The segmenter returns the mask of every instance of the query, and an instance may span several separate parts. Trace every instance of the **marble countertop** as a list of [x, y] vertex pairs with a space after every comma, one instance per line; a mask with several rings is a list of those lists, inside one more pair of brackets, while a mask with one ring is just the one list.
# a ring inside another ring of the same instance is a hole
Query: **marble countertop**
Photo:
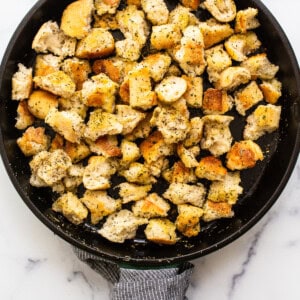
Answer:
[[[294, 300], [300, 300], [300, 158], [286, 187], [276, 203], [263, 219], [242, 237], [219, 251], [202, 258], [193, 261], [195, 268], [187, 295], [190, 300], [206, 299], [219, 300], [279, 300], [283, 299]], [[0, 166], [0, 187], [1, 193], [0, 210], [1, 214], [0, 223], [0, 283], [1, 299], [5, 300], [50, 299], [76, 300], [89, 299], [109, 299], [109, 285], [104, 279], [78, 260], [73, 253], [71, 246], [55, 235], [38, 220], [25, 205], [15, 190], [8, 177], [1, 161]], [[299, 16], [300, 6], [300, 1], [290, 0], [263, 0], [266, 5], [280, 22], [292, 45], [300, 62], [300, 40], [299, 36], [300, 20]], [[0, 21], [0, 59], [3, 54], [11, 36], [24, 15], [36, 1], [32, 0], [15, 0], [5, 1], [1, 0]]]

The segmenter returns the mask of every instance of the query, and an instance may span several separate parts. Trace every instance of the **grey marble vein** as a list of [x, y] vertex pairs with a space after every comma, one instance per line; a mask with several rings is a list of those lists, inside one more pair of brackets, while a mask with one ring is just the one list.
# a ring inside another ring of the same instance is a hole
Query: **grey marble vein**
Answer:
[[89, 281], [84, 272], [80, 271], [73, 271], [71, 276], [70, 276], [67, 278], [68, 282], [73, 282], [74, 280], [79, 278], [80, 279], [86, 284], [91, 292], [91, 298], [89, 299], [94, 300], [95, 298], [94, 288], [93, 286]]
[[42, 259], [38, 259], [28, 258], [27, 261], [25, 268], [27, 272], [28, 271], [29, 272], [35, 269], [40, 266], [43, 262], [47, 261], [47, 259], [46, 258]]

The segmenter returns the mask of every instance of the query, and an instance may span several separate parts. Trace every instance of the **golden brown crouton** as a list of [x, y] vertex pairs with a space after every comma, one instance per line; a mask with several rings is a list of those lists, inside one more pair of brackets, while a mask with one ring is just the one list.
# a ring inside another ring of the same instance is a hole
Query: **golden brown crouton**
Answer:
[[45, 119], [49, 111], [53, 108], [57, 108], [58, 106], [58, 100], [56, 96], [46, 91], [42, 90], [36, 90], [31, 93], [31, 94], [28, 100], [28, 108], [31, 113], [36, 117], [40, 119]]
[[84, 142], [76, 143], [72, 143], [68, 141], [67, 140], [63, 149], [68, 154], [72, 161], [72, 163], [77, 163], [89, 156], [91, 154], [91, 150], [89, 148]]
[[144, 218], [135, 217], [131, 211], [124, 209], [120, 211], [110, 215], [107, 219], [102, 228], [97, 232], [102, 236], [110, 241], [117, 243], [123, 243], [127, 239], [133, 239], [139, 226], [143, 225], [148, 223], [148, 220]]
[[127, 5], [129, 6], [130, 5], [134, 5], [138, 7], [139, 9], [141, 6], [141, 0], [126, 0]]
[[141, 0], [141, 5], [143, 9], [146, 14], [148, 20], [154, 25], [159, 25], [166, 24], [168, 21], [169, 15], [169, 11], [164, 1], [165, 0]]
[[187, 168], [192, 168], [197, 166], [198, 165], [198, 161], [196, 159], [196, 155], [194, 154], [192, 150], [185, 148], [182, 143], [179, 143], [177, 146], [177, 153], [179, 157], [184, 164]]
[[129, 166], [129, 168], [125, 170], [119, 171], [120, 175], [124, 177], [128, 182], [137, 184], [144, 185], [152, 184], [156, 182], [156, 180], [152, 175], [148, 167], [141, 163], [137, 162], [132, 162]]
[[261, 149], [258, 144], [257, 144], [250, 140], [242, 140], [244, 141], [235, 142], [231, 148], [228, 152], [226, 156], [227, 162], [226, 161], [226, 166], [231, 170], [241, 170], [251, 168], [253, 168], [258, 160], [263, 160], [264, 156]]
[[26, 68], [23, 64], [19, 63], [18, 66], [18, 71], [13, 74], [12, 79], [12, 99], [15, 100], [23, 100], [28, 99], [29, 96], [31, 92], [33, 84], [32, 77], [32, 68]]
[[226, 91], [212, 88], [208, 88], [204, 93], [203, 101], [202, 106], [203, 112], [206, 114], [223, 114], [227, 112], [231, 109], [233, 105], [233, 101], [232, 96], [228, 95]]
[[122, 199], [122, 203], [125, 204], [130, 202], [135, 201], [141, 200], [145, 198], [152, 187], [152, 185], [139, 185], [131, 183], [126, 182], [122, 182], [118, 187], [120, 188], [119, 194]]
[[86, 59], [91, 59], [104, 57], [108, 56], [114, 52], [115, 48], [114, 39], [111, 33], [105, 29], [99, 28], [93, 28], [85, 37], [78, 42], [75, 55], [79, 58]]
[[44, 76], [54, 72], [59, 71], [62, 62], [62, 58], [54, 55], [52, 54], [38, 54], [35, 61], [34, 72], [35, 76]]
[[108, 195], [106, 191], [96, 191], [86, 190], [82, 198], [80, 198], [80, 201], [87, 207], [91, 214], [91, 222], [92, 224], [96, 224], [106, 216], [107, 216], [115, 212], [121, 208], [121, 200], [116, 200], [112, 198]]
[[227, 173], [227, 171], [225, 167], [223, 167], [222, 162], [220, 159], [213, 156], [209, 156], [202, 158], [196, 168], [195, 173], [198, 178], [204, 178], [208, 180], [214, 181], [215, 180], [224, 180], [225, 177]]
[[236, 15], [235, 24], [235, 31], [238, 33], [244, 33], [248, 30], [251, 30], [256, 28], [260, 26], [260, 24], [257, 18], [256, 17], [258, 13], [258, 9], [249, 7], [249, 8], [242, 10], [238, 11]]
[[184, 7], [188, 8], [192, 10], [197, 10], [199, 6], [200, 2], [200, 0], [180, 0], [180, 1]]
[[184, 146], [187, 147], [191, 147], [196, 145], [201, 141], [203, 133], [203, 129], [204, 123], [200, 117], [195, 117], [190, 119], [190, 129], [185, 140], [183, 142]]
[[247, 119], [247, 124], [245, 127], [243, 135], [245, 139], [255, 140], [267, 133], [270, 133], [274, 131], [279, 128], [280, 117], [281, 113], [281, 106], [277, 106], [270, 104], [265, 105], [259, 105], [251, 115]]
[[115, 14], [119, 5], [120, 5], [120, 0], [95, 0], [95, 7], [98, 15], [101, 16], [107, 13], [111, 14]]
[[183, 96], [189, 106], [197, 108], [199, 108], [202, 106], [203, 88], [203, 81], [202, 77], [191, 77], [184, 75], [182, 77], [187, 83], [187, 89]]
[[180, 5], [177, 5], [175, 9], [174, 9], [170, 12], [169, 17], [168, 23], [175, 24], [177, 24], [175, 25], [181, 29], [179, 30], [184, 30], [188, 25], [192, 25], [190, 23], [190, 18], [191, 14], [190, 9], [186, 7], [179, 4]]
[[105, 157], [120, 157], [122, 154], [120, 147], [118, 145], [117, 135], [106, 135], [100, 137], [95, 141], [94, 142], [90, 141], [88, 141], [89, 147], [90, 145], [90, 150], [98, 155], [101, 155]]
[[65, 140], [62, 136], [56, 133], [52, 139], [50, 144], [49, 151], [49, 152], [53, 152], [55, 150], [60, 149], [65, 150], [64, 148]]
[[125, 60], [132, 61], [132, 62], [136, 61], [140, 58], [141, 52], [141, 48], [139, 43], [135, 40], [130, 38], [126, 38], [126, 39], [118, 41], [115, 43], [116, 53], [117, 56]]
[[196, 236], [199, 234], [200, 230], [200, 219], [203, 214], [203, 210], [200, 208], [191, 205], [185, 204], [181, 204], [183, 205], [178, 205], [178, 216], [175, 223], [177, 230], [183, 234], [184, 236], [191, 237]]
[[116, 15], [113, 15], [108, 13], [101, 16], [94, 14], [94, 20], [93, 27], [96, 28], [102, 28], [106, 30], [117, 30], [119, 29], [119, 25], [116, 18]]
[[152, 112], [148, 112], [150, 113], [146, 113], [146, 117], [140, 122], [139, 122], [135, 128], [130, 134], [126, 135], [126, 139], [133, 141], [139, 138], [145, 139], [146, 138], [150, 135], [152, 128], [152, 124], [151, 126], [150, 121], [152, 117]]
[[208, 222], [218, 219], [223, 218], [230, 218], [234, 216], [234, 212], [232, 210], [232, 205], [231, 205], [226, 202], [215, 202], [208, 200], [207, 200], [203, 206], [203, 210], [204, 214], [203, 213], [202, 219], [203, 221]]
[[49, 136], [45, 134], [45, 128], [41, 127], [37, 127], [37, 128], [31, 126], [27, 128], [27, 129], [20, 138], [17, 139], [17, 143], [19, 147], [24, 154], [26, 156], [30, 156], [35, 155], [40, 152], [48, 149], [50, 142], [50, 138]]
[[236, 15], [236, 6], [234, 0], [205, 0], [203, 4], [206, 9], [210, 12], [212, 16], [218, 20], [220, 22], [230, 22], [234, 20]]
[[167, 219], [155, 218], [157, 219], [151, 219], [148, 224], [144, 232], [145, 232], [146, 238], [150, 241], [155, 243], [162, 244], [171, 245], [176, 243], [177, 241], [176, 231], [176, 227], [174, 223]]
[[137, 201], [133, 204], [132, 209], [133, 214], [137, 217], [148, 218], [148, 219], [158, 217], [167, 217], [170, 206], [168, 202], [155, 193], [152, 193], [143, 199]]
[[263, 93], [264, 97], [264, 98], [268, 103], [272, 104], [276, 104], [279, 98], [280, 98], [282, 94], [281, 90], [282, 88], [282, 84], [278, 79], [274, 78], [275, 79], [267, 80], [263, 80], [262, 82], [259, 86]]
[[259, 88], [256, 82], [257, 81], [251, 81], [247, 86], [235, 92], [234, 97], [236, 108], [239, 113], [244, 116], [245, 116], [247, 110], [254, 106], [257, 103], [263, 100], [263, 94], [261, 90]]
[[87, 209], [80, 201], [76, 195], [70, 192], [68, 192], [60, 197], [53, 203], [52, 208], [54, 211], [62, 213], [70, 222], [76, 225], [83, 223], [86, 218], [88, 214], [88, 210]]
[[126, 167], [130, 165], [133, 162], [139, 159], [141, 155], [139, 147], [133, 142], [123, 139], [121, 143], [121, 148], [120, 148], [122, 156], [121, 163], [121, 165]]
[[17, 114], [15, 127], [20, 130], [24, 130], [25, 129], [33, 124], [35, 119], [33, 115], [30, 112], [28, 108], [28, 105], [26, 100], [22, 100], [24, 101], [20, 101], [17, 108]]
[[93, 0], [79, 0], [71, 3], [65, 8], [62, 15], [60, 27], [63, 32], [68, 36], [79, 39], [83, 38], [88, 34], [91, 29], [92, 13], [94, 9], [94, 5]]
[[197, 179], [192, 168], [188, 168], [184, 165], [182, 161], [177, 161], [179, 162], [175, 162], [173, 166], [169, 169], [163, 171], [162, 175], [165, 180], [170, 183], [194, 183], [198, 180]]

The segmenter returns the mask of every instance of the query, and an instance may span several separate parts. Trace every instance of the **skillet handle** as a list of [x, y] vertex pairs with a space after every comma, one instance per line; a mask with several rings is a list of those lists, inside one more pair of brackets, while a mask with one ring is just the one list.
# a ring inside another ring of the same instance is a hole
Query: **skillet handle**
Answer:
[[186, 262], [179, 265], [174, 265], [163, 268], [151, 269], [133, 269], [132, 266], [121, 266], [121, 267], [114, 263], [106, 261], [99, 257], [88, 253], [77, 248], [73, 248], [75, 253], [79, 259], [87, 264], [107, 280], [113, 284], [111, 291], [111, 300], [181, 300], [186, 299], [185, 294], [189, 285], [192, 272], [194, 267], [192, 263]]

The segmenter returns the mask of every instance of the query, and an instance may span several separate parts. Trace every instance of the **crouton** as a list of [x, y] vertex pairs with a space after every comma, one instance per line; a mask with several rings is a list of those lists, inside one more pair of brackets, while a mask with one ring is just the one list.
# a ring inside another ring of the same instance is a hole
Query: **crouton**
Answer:
[[64, 150], [72, 160], [72, 163], [77, 163], [88, 157], [91, 153], [91, 151], [89, 147], [84, 142], [76, 143], [72, 143], [68, 141], [67, 140], [63, 149], [65, 149]]
[[206, 50], [214, 45], [215, 45], [224, 40], [230, 36], [234, 33], [234, 31], [230, 26], [230, 24], [223, 24], [218, 22], [214, 19], [213, 18], [204, 22], [200, 22], [199, 26], [201, 30], [203, 36], [204, 46]]
[[120, 209], [121, 209], [121, 200], [116, 200], [112, 198], [108, 195], [106, 191], [96, 191], [86, 190], [83, 196], [80, 200], [88, 209], [91, 214], [91, 222], [92, 224], [96, 224], [105, 217], [112, 214], [113, 213]]
[[214, 181], [216, 180], [220, 181], [224, 180], [227, 173], [227, 171], [225, 167], [223, 167], [222, 162], [220, 159], [213, 156], [206, 156], [201, 159], [196, 168], [195, 173], [198, 178], [204, 178], [208, 180]]
[[140, 158], [141, 154], [139, 147], [133, 142], [131, 142], [125, 139], [123, 139], [121, 143], [121, 147], [120, 148], [122, 157], [121, 162], [121, 163], [123, 166], [127, 166], [129, 165]]
[[84, 133], [85, 125], [82, 118], [76, 113], [72, 111], [59, 111], [55, 108], [52, 108], [48, 113], [45, 118], [45, 122], [52, 127], [53, 130], [63, 136], [64, 138], [72, 143], [80, 143], [80, 140]]
[[76, 90], [81, 90], [83, 84], [88, 78], [89, 73], [91, 73], [91, 68], [90, 64], [88, 60], [82, 60], [75, 57], [71, 58], [69, 58], [64, 60], [62, 64], [62, 70], [68, 75], [69, 75], [76, 85]]
[[151, 126], [150, 121], [152, 117], [152, 112], [148, 112], [150, 113], [146, 113], [146, 117], [141, 121], [139, 122], [135, 128], [130, 134], [126, 135], [126, 139], [133, 141], [139, 138], [145, 139], [146, 138], [150, 135], [152, 128], [152, 124]]
[[203, 81], [202, 77], [191, 77], [184, 75], [181, 77], [186, 81], [187, 85], [187, 87], [186, 91], [183, 95], [183, 97], [186, 101], [189, 106], [192, 107], [199, 108], [202, 106], [203, 88]]
[[241, 67], [248, 69], [251, 75], [251, 79], [255, 80], [258, 78], [264, 80], [270, 80], [274, 78], [279, 69], [279, 66], [277, 66], [271, 63], [268, 58], [266, 54], [267, 53], [259, 53], [261, 54], [254, 55], [250, 57], [246, 60], [241, 63]]
[[202, 220], [206, 222], [211, 222], [211, 221], [223, 218], [230, 218], [234, 216], [234, 213], [232, 209], [232, 205], [231, 205], [226, 202], [215, 202], [208, 200], [204, 203], [203, 209], [203, 213]]
[[210, 12], [212, 16], [220, 22], [230, 22], [234, 20], [236, 16], [236, 6], [234, 0], [216, 0], [218, 1], [212, 0], [206, 0], [203, 2], [203, 6]]
[[188, 168], [184, 165], [182, 161], [177, 161], [179, 162], [175, 162], [171, 168], [166, 170], [162, 172], [162, 175], [165, 180], [170, 183], [194, 183], [198, 180], [197, 179], [192, 168]]
[[116, 53], [117, 56], [126, 60], [131, 61], [137, 61], [139, 58], [141, 54], [141, 49], [139, 44], [136, 40], [129, 38], [126, 39], [118, 41], [115, 43]]
[[15, 127], [20, 130], [23, 130], [30, 126], [34, 123], [35, 119], [33, 115], [31, 113], [28, 108], [28, 105], [26, 100], [22, 100], [24, 101], [20, 101], [17, 108], [17, 114]]
[[129, 6], [130, 5], [134, 5], [138, 7], [139, 8], [141, 8], [141, 0], [126, 0], [127, 5]]
[[166, 25], [161, 25], [153, 26], [150, 41], [151, 41], [151, 45], [154, 49], [159, 50], [168, 49], [172, 49], [177, 45], [179, 44], [182, 36], [181, 32], [179, 27], [176, 26], [176, 24], [164, 24]]
[[189, 237], [197, 236], [199, 234], [200, 230], [200, 219], [203, 214], [203, 210], [200, 208], [191, 205], [185, 204], [181, 204], [183, 205], [178, 205], [177, 210], [178, 208], [178, 215], [175, 223], [177, 230], [183, 234], [184, 236]]
[[184, 164], [187, 168], [192, 168], [197, 166], [198, 165], [198, 161], [197, 161], [195, 156], [193, 152], [189, 149], [185, 148], [182, 143], [179, 143], [177, 146], [177, 153], [179, 157]]
[[239, 113], [240, 114], [244, 116], [246, 115], [246, 111], [252, 107], [257, 103], [263, 100], [263, 94], [261, 90], [260, 90], [256, 81], [251, 81], [247, 86], [239, 90], [234, 93], [234, 98], [236, 109]]
[[267, 133], [271, 133], [279, 128], [280, 117], [281, 113], [281, 106], [277, 106], [270, 104], [265, 105], [259, 105], [252, 114], [248, 116], [246, 125], [243, 133], [244, 139], [256, 140], [260, 137]]
[[155, 193], [152, 193], [143, 199], [137, 201], [133, 204], [132, 209], [133, 214], [137, 217], [148, 218], [148, 219], [158, 217], [167, 217], [168, 213], [170, 209], [170, 204], [165, 200]]
[[124, 243], [128, 239], [133, 239], [139, 226], [143, 225], [148, 223], [148, 220], [144, 218], [135, 217], [131, 211], [124, 209], [120, 211], [110, 215], [107, 219], [102, 228], [98, 230], [99, 234], [110, 241], [117, 243]]
[[204, 93], [202, 107], [204, 114], [223, 114], [227, 112], [231, 109], [233, 105], [233, 101], [232, 96], [228, 95], [226, 91], [212, 88], [208, 88]]
[[278, 100], [282, 95], [282, 90], [281, 92], [282, 87], [282, 83], [276, 78], [274, 78], [270, 80], [263, 80], [261, 84], [259, 86], [262, 91], [264, 98], [268, 103], [272, 104], [276, 104]]
[[192, 10], [197, 10], [200, 4], [200, 0], [180, 0], [180, 1], [184, 7], [188, 8]]
[[240, 177], [240, 173], [238, 171], [234, 172], [227, 172], [226, 176], [225, 177], [222, 181], [213, 181], [210, 186], [207, 197], [208, 201], [217, 202], [222, 202], [220, 203], [226, 202], [230, 205], [232, 205], [236, 203], [240, 194], [242, 194], [243, 190], [243, 188], [239, 185], [241, 181]]
[[182, 32], [188, 25], [192, 25], [190, 23], [190, 16], [191, 14], [190, 9], [181, 5], [177, 5], [175, 9], [174, 9], [170, 12], [169, 17], [168, 23], [174, 24], [178, 27], [179, 27]]
[[78, 165], [74, 165], [70, 166], [67, 172], [67, 176], [63, 178], [62, 182], [64, 186], [66, 191], [69, 191], [75, 193], [77, 192], [77, 189], [82, 183], [83, 174], [84, 170], [84, 166], [81, 164], [76, 164]]
[[182, 204], [186, 204], [188, 203], [198, 207], [202, 207], [203, 204], [205, 199], [206, 190], [204, 186], [202, 184], [198, 183], [197, 185], [193, 185], [182, 183], [171, 183], [168, 188], [163, 194], [163, 197], [167, 199], [173, 203], [174, 204], [178, 205]]
[[74, 56], [77, 42], [75, 38], [70, 37], [64, 34], [64, 33], [59, 27], [57, 23], [52, 21], [46, 21], [40, 28], [34, 38], [32, 44], [32, 48], [38, 53], [45, 53], [50, 52], [56, 55], [61, 57]]
[[201, 141], [203, 133], [203, 128], [204, 124], [201, 118], [199, 117], [195, 117], [190, 119], [190, 129], [185, 140], [183, 142], [184, 146], [187, 147], [191, 147], [196, 145]]
[[117, 135], [106, 135], [100, 137], [93, 142], [94, 141], [87, 141], [92, 152], [98, 155], [101, 155], [105, 157], [120, 157], [122, 154], [120, 147], [118, 145]]
[[255, 29], [261, 25], [256, 17], [258, 13], [258, 9], [249, 7], [249, 8], [242, 10], [238, 11], [236, 15], [235, 24], [235, 31], [238, 33], [245, 33], [249, 30]]
[[35, 155], [40, 152], [43, 151], [47, 150], [50, 144], [50, 138], [49, 136], [45, 134], [45, 128], [41, 127], [37, 127], [37, 128], [30, 126], [32, 127], [28, 127], [21, 137], [17, 139], [17, 143], [19, 147], [25, 156], [31, 156]]
[[229, 151], [233, 139], [229, 127], [230, 123], [234, 118], [230, 116], [212, 115], [207, 115], [202, 118], [204, 124], [204, 128], [203, 137], [201, 141], [201, 148], [209, 150], [214, 156], [219, 156]]
[[146, 0], [141, 0], [141, 5], [143, 9], [146, 14], [148, 20], [154, 25], [162, 25], [167, 23], [168, 21], [169, 15], [169, 11], [164, 1], [165, 0], [150, 0], [152, 1]]
[[87, 217], [88, 213], [88, 212], [87, 208], [82, 204], [76, 195], [70, 192], [67, 192], [67, 193], [58, 198], [52, 205], [52, 209], [56, 212], [62, 213], [70, 222], [76, 225], [82, 224]]
[[249, 82], [251, 78], [251, 74], [249, 70], [247, 68], [239, 66], [232, 66], [234, 67], [229, 67], [222, 71], [219, 78], [218, 82], [216, 82], [215, 87], [219, 89], [223, 89], [227, 91], [231, 91], [235, 89], [239, 86], [243, 84], [245, 84]]
[[38, 87], [55, 95], [57, 95], [65, 98], [69, 98], [75, 93], [76, 87], [76, 86], [71, 77], [62, 71], [57, 71], [44, 76], [34, 76], [33, 80], [37, 87]]
[[42, 90], [36, 90], [31, 93], [31, 94], [28, 100], [28, 108], [32, 115], [33, 115], [37, 118], [41, 119], [45, 119], [49, 111], [53, 108], [57, 108], [58, 106], [58, 100], [56, 96], [46, 91]]
[[263, 160], [264, 156], [262, 151], [259, 145], [254, 142], [250, 140], [242, 140], [244, 141], [235, 142], [231, 148], [228, 152], [226, 156], [227, 161], [226, 162], [226, 166], [231, 170], [241, 170], [251, 168], [253, 168], [258, 160]]
[[122, 203], [125, 204], [134, 201], [142, 200], [142, 199], [146, 198], [146, 197], [152, 188], [152, 185], [139, 185], [131, 183], [126, 182], [122, 182], [118, 187], [120, 188], [119, 193], [119, 194], [122, 199]]
[[13, 74], [11, 84], [12, 82], [12, 100], [23, 100], [28, 99], [32, 89], [33, 84], [32, 75], [32, 68], [26, 68], [23, 64], [19, 63], [18, 66], [18, 71]]
[[65, 150], [64, 147], [65, 143], [65, 139], [60, 135], [56, 133], [52, 139], [50, 144], [49, 151], [49, 152], [53, 152], [55, 150], [60, 149]]
[[176, 227], [174, 223], [167, 219], [155, 218], [157, 219], [151, 219], [148, 224], [144, 232], [145, 232], [146, 237], [149, 241], [160, 244], [172, 245], [176, 243], [177, 242]]
[[257, 50], [261, 45], [261, 43], [257, 36], [254, 32], [250, 31], [243, 34], [237, 34], [233, 35], [227, 39], [228, 40], [224, 43], [226, 50], [233, 60], [240, 62], [241, 62], [247, 59], [247, 56]]
[[44, 76], [54, 72], [59, 71], [62, 63], [62, 57], [59, 57], [52, 54], [38, 54], [36, 57], [35, 61], [34, 70], [34, 75], [37, 76]]
[[112, 15], [112, 14], [107, 13], [101, 16], [94, 14], [94, 20], [93, 27], [96, 28], [102, 28], [106, 30], [117, 30], [119, 29], [119, 25], [116, 18], [116, 15]]
[[110, 32], [104, 29], [100, 28], [92, 28], [88, 35], [86, 36], [78, 42], [75, 55], [79, 58], [86, 59], [92, 59], [104, 57], [108, 56], [114, 52], [115, 48], [114, 38]]
[[115, 98], [118, 88], [118, 84], [111, 80], [108, 76], [101, 72], [100, 74], [93, 76], [89, 79], [83, 83], [82, 92], [82, 99], [83, 103], [87, 106], [94, 107], [100, 107], [107, 112], [113, 113], [115, 109]]
[[169, 167], [169, 160], [166, 158], [162, 156], [156, 161], [150, 162], [151, 163], [145, 162], [145, 166], [149, 169], [151, 175], [152, 175], [157, 178], [159, 178], [164, 171]]
[[120, 0], [95, 0], [95, 5], [96, 11], [99, 16], [101, 16], [107, 13], [111, 14], [115, 14], [119, 5], [120, 5]]
[[61, 19], [60, 29], [68, 36], [78, 39], [82, 39], [88, 34], [91, 29], [92, 13], [94, 9], [94, 0], [80, 0], [70, 3], [64, 10]]
[[86, 127], [84, 134], [85, 137], [92, 140], [93, 141], [97, 140], [99, 137], [107, 135], [112, 135], [119, 134], [121, 133], [123, 129], [123, 125], [119, 122], [117, 116], [113, 114], [106, 112], [105, 112], [100, 109], [97, 109], [90, 113], [90, 115], [89, 120]]

